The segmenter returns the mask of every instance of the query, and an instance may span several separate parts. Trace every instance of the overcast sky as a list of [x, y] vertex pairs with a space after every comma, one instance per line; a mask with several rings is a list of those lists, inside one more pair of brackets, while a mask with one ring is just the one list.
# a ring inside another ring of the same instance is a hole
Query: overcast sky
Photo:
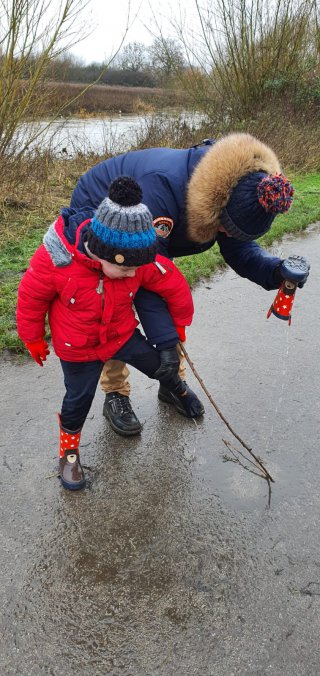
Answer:
[[[87, 63], [94, 61], [102, 62], [110, 56], [119, 46], [126, 30], [129, 3], [128, 0], [90, 0], [88, 7], [84, 10], [82, 15], [85, 19], [86, 26], [90, 26], [91, 33], [88, 37], [73, 47], [70, 51], [78, 57], [80, 57]], [[149, 28], [156, 33], [155, 21], [153, 17], [153, 11], [164, 28], [166, 37], [173, 31], [170, 27], [170, 19], [173, 15], [178, 16], [180, 10], [178, 2], [167, 0], [130, 0], [130, 27], [124, 43], [136, 41], [149, 45], [153, 42], [154, 38]], [[183, 0], [183, 12], [193, 13], [194, 0]]]

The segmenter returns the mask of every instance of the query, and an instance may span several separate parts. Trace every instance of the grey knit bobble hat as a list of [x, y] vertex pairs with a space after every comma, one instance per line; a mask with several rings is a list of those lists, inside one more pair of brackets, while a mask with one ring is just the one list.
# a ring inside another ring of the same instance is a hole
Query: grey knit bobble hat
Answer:
[[112, 182], [109, 188], [109, 196], [99, 205], [89, 228], [87, 241], [90, 252], [102, 259], [114, 264], [137, 267], [154, 261], [156, 254], [156, 233], [152, 223], [152, 216], [147, 206], [141, 203], [142, 195], [141, 188], [135, 180], [129, 177], [123, 176]]

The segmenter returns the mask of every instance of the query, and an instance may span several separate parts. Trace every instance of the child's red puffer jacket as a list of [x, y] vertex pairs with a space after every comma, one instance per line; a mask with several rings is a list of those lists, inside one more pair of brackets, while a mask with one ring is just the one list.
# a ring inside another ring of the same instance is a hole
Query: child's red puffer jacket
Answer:
[[45, 319], [48, 314], [53, 346], [57, 356], [66, 361], [93, 361], [99, 359], [104, 361], [116, 354], [132, 335], [138, 323], [132, 306], [136, 292], [141, 286], [162, 296], [166, 301], [175, 326], [190, 326], [193, 315], [193, 303], [190, 289], [185, 279], [173, 262], [159, 255], [156, 260], [161, 264], [162, 272], [154, 262], [137, 268], [135, 277], [113, 280], [105, 276], [102, 272], [100, 263], [92, 260], [79, 250], [78, 246], [83, 226], [88, 226], [88, 220], [81, 224], [78, 229], [75, 244], [70, 244], [64, 233], [64, 219], [60, 216], [44, 237], [44, 242], [35, 253], [30, 262], [30, 266], [19, 284], [17, 311], [17, 326], [19, 336], [24, 343], [36, 342], [45, 336]]

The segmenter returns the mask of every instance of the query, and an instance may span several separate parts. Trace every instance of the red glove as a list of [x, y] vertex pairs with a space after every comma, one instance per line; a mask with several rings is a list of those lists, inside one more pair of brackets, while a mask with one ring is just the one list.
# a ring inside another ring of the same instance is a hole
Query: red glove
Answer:
[[38, 341], [31, 343], [25, 343], [26, 346], [33, 359], [41, 366], [43, 366], [43, 362], [46, 361], [47, 355], [51, 354], [50, 353], [47, 342], [42, 339]]
[[185, 342], [186, 341], [186, 337], [185, 328], [184, 326], [175, 326], [175, 328], [178, 334], [179, 338], [179, 339], [181, 342]]

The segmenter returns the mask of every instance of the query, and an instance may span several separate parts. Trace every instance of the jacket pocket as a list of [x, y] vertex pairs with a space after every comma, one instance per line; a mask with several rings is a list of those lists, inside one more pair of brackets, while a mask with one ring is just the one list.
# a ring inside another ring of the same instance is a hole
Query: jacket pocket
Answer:
[[62, 342], [63, 346], [72, 348], [73, 347], [83, 347], [87, 345], [88, 343], [88, 337], [82, 334], [73, 334], [70, 338], [70, 340], [67, 336], [66, 339], [63, 343]]
[[73, 278], [69, 278], [66, 283], [60, 294], [61, 301], [64, 306], [71, 309], [76, 302], [76, 294], [78, 286], [77, 280]]

